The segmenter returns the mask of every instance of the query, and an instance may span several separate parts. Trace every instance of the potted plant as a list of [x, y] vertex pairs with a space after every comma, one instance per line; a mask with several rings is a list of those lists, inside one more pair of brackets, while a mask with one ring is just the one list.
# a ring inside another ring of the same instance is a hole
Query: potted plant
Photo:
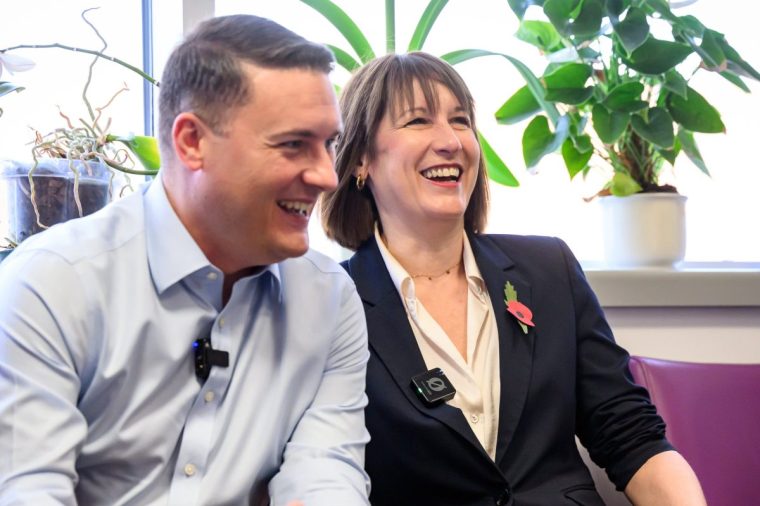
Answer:
[[[495, 114], [499, 123], [512, 124], [530, 118], [521, 138], [526, 167], [535, 167], [544, 156], [559, 150], [571, 179], [600, 163], [610, 169], [610, 179], [598, 193], [605, 208], [605, 231], [625, 233], [621, 239], [608, 241], [604, 248], [612, 263], [623, 266], [672, 265], [683, 259], [685, 247], [684, 200], [673, 186], [659, 184], [664, 164], [673, 164], [682, 153], [703, 173], [710, 174], [697, 146], [694, 133], [720, 133], [726, 131], [719, 112], [688, 81], [698, 71], [716, 72], [728, 82], [749, 93], [745, 78], [760, 80], [760, 74], [728, 43], [724, 35], [709, 28], [693, 16], [677, 16], [666, 0], [512, 0], [508, 3], [521, 22], [516, 37], [538, 48], [549, 61], [537, 87], [531, 82], [516, 91]], [[648, 241], [650, 249], [637, 256], [637, 249]], [[666, 223], [678, 228], [673, 231], [662, 231]], [[528, 9], [541, 17], [525, 15]], [[648, 215], [655, 223], [643, 221]], [[620, 207], [633, 207], [630, 213]], [[615, 221], [628, 215], [628, 221]], [[660, 35], [664, 28], [668, 36]]]
[[[156, 81], [140, 70], [117, 59], [105, 55], [107, 44], [94, 26], [87, 18], [88, 8], [81, 16], [103, 43], [101, 50], [91, 50], [55, 44], [40, 46], [20, 45], [0, 51], [0, 56], [8, 57], [7, 51], [23, 48], [56, 48], [93, 54], [94, 58], [89, 68], [82, 95], [88, 114], [88, 119], [80, 118], [75, 122], [61, 111], [59, 113], [65, 121], [65, 125], [46, 134], [36, 133], [31, 152], [31, 162], [6, 161], [0, 167], [0, 187], [5, 197], [7, 226], [4, 249], [10, 249], [31, 235], [60, 222], [90, 214], [104, 206], [110, 199], [114, 190], [115, 174], [156, 175], [160, 165], [156, 140], [151, 137], [130, 135], [124, 136], [109, 133], [110, 121], [105, 112], [117, 96], [126, 90], [126, 85], [120, 89], [102, 107], [93, 107], [86, 95], [92, 79], [93, 67], [99, 59], [106, 58], [130, 69], [156, 85]], [[124, 187], [129, 187], [128, 179]]]
[[[34, 63], [18, 56], [0, 53], [0, 78], [7, 67], [8, 72], [28, 70], [33, 67]], [[8, 81], [0, 80], [0, 97], [15, 91], [18, 92], [22, 91], [24, 88]], [[2, 261], [12, 250], [17, 244], [9, 239], [8, 239], [4, 241], [0, 241], [0, 261]], [[0, 118], [3, 114], [3, 110], [0, 107]]]

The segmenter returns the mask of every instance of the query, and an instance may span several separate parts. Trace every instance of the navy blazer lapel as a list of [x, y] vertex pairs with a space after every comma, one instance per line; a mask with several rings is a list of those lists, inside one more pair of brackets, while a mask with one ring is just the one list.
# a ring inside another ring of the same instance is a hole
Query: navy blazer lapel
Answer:
[[498, 465], [515, 433], [528, 393], [533, 362], [534, 341], [536, 337], [536, 329], [528, 326], [528, 334], [524, 333], [515, 318], [506, 309], [504, 290], [508, 281], [516, 288], [518, 300], [530, 308], [531, 304], [531, 288], [529, 283], [523, 278], [508, 255], [488, 236], [468, 234], [476, 262], [485, 281], [495, 314], [499, 338], [499, 351], [501, 392], [499, 415], [499, 427], [495, 460]]
[[427, 368], [418, 346], [397, 290], [386, 268], [374, 238], [370, 238], [348, 262], [348, 270], [356, 285], [363, 302], [369, 331], [369, 344], [376, 356], [389, 371], [394, 381], [408, 400], [418, 411], [443, 423], [467, 440], [488, 458], [487, 454], [471, 429], [461, 410], [445, 404], [432, 407], [426, 406], [414, 393], [411, 386], [411, 378], [415, 375], [425, 372]]

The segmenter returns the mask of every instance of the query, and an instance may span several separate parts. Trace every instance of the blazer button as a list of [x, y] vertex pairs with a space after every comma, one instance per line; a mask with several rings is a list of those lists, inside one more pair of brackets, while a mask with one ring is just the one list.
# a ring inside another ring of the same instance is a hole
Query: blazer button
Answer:
[[509, 503], [512, 496], [510, 488], [507, 486], [499, 496], [495, 498], [495, 506], [505, 506]]

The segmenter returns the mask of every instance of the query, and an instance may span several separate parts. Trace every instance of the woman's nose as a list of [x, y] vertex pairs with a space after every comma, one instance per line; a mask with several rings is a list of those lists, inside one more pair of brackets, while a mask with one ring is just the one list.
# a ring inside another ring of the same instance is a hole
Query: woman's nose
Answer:
[[437, 152], [446, 153], [454, 153], [462, 149], [462, 144], [456, 130], [447, 122], [437, 125], [434, 129], [433, 149]]

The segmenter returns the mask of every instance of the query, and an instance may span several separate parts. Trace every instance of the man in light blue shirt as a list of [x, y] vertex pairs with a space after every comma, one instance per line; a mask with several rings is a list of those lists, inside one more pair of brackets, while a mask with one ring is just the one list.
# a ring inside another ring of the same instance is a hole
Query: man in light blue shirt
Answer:
[[0, 504], [197, 505], [294, 504], [334, 506], [367, 505], [368, 479], [362, 468], [367, 435], [363, 418], [367, 349], [365, 319], [352, 282], [336, 263], [308, 249], [307, 222], [320, 192], [335, 188], [334, 143], [342, 126], [329, 76], [333, 57], [324, 47], [309, 42], [270, 21], [252, 16], [230, 16], [206, 21], [171, 54], [161, 85], [159, 132], [163, 164], [160, 176], [150, 185], [91, 216], [64, 223], [25, 241], [0, 267]]

